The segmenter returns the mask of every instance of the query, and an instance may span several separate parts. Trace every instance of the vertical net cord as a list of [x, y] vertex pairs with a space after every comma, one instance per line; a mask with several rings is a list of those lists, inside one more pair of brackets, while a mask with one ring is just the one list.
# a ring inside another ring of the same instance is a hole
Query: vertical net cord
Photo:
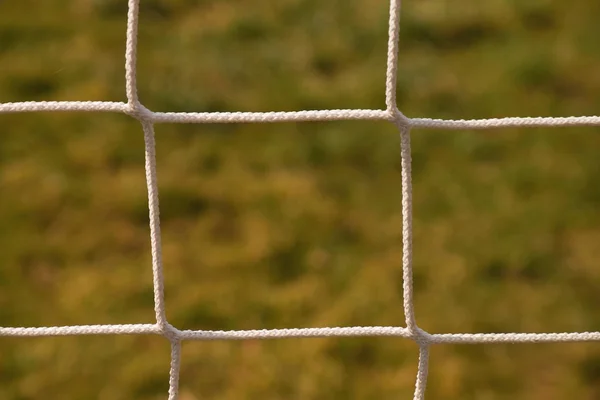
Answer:
[[176, 400], [178, 396], [179, 375], [181, 358], [181, 347], [179, 335], [179, 331], [168, 323], [166, 317], [164, 297], [164, 280], [162, 262], [160, 225], [158, 192], [156, 168], [156, 160], [154, 127], [152, 123], [144, 120], [142, 122], [145, 144], [145, 155], [146, 161], [145, 165], [148, 194], [153, 276], [154, 295], [155, 309], [157, 324], [164, 336], [168, 338], [171, 343], [171, 363], [169, 383], [169, 400]]
[[428, 374], [429, 354], [429, 345], [426, 343], [421, 343], [420, 345], [419, 360], [417, 376], [414, 395], [413, 400], [424, 400]]
[[388, 112], [392, 114], [396, 113], [397, 108], [396, 99], [397, 72], [398, 66], [399, 27], [399, 21], [401, 5], [401, 0], [390, 0], [389, 18], [388, 39], [387, 67], [386, 76], [386, 108]]
[[129, 0], [128, 5], [125, 64], [126, 74], [126, 94], [130, 111], [141, 123], [144, 135], [145, 151], [145, 169], [148, 197], [149, 220], [153, 278], [154, 300], [154, 306], [157, 325], [164, 336], [168, 338], [171, 343], [171, 365], [169, 375], [169, 381], [168, 400], [177, 400], [178, 394], [181, 353], [181, 343], [177, 330], [169, 324], [166, 318], [164, 291], [164, 279], [162, 259], [159, 202], [156, 161], [156, 148], [154, 127], [151, 117], [139, 101], [137, 91], [136, 67], [137, 61], [137, 43], [139, 12], [139, 0]]
[[178, 394], [180, 371], [181, 349], [181, 342], [179, 339], [171, 340], [171, 364], [169, 377], [169, 381], [168, 400], [175, 400], [178, 398]]
[[412, 180], [410, 130], [410, 121], [398, 110], [396, 92], [398, 68], [399, 39], [401, 0], [390, 0], [387, 65], [386, 78], [386, 110], [392, 116], [394, 122], [400, 133], [401, 149], [402, 210], [402, 221], [403, 257], [402, 261], [403, 277], [403, 304], [406, 326], [410, 335], [420, 346], [419, 362], [414, 394], [414, 400], [424, 400], [428, 371], [429, 347], [427, 336], [418, 327], [415, 320], [414, 305], [412, 260], [413, 256], [412, 239], [413, 232], [412, 225]]
[[159, 205], [156, 165], [156, 152], [154, 128], [153, 124], [146, 121], [142, 121], [142, 125], [144, 133], [145, 149], [145, 162], [146, 178], [148, 194], [149, 217], [151, 244], [153, 275], [154, 296], [156, 320], [160, 328], [166, 331], [169, 327], [166, 317], [164, 295], [164, 282], [162, 262]]
[[414, 309], [413, 276], [413, 270], [412, 259], [413, 255], [412, 238], [413, 233], [412, 224], [412, 190], [411, 157], [410, 127], [403, 126], [398, 118], [396, 125], [400, 131], [401, 145], [401, 169], [402, 191], [402, 215], [403, 227], [402, 231], [403, 245], [403, 258], [402, 262], [403, 274], [403, 301], [405, 318], [408, 331], [412, 339], [416, 341], [420, 347], [420, 351], [418, 369], [414, 395], [414, 400], [424, 400], [428, 371], [429, 347], [429, 335], [422, 331], [416, 324]]
[[145, 168], [148, 196], [149, 218], [153, 274], [155, 312], [157, 323], [162, 329], [166, 329], [168, 325], [166, 318], [164, 299], [164, 285], [161, 248], [161, 237], [159, 211], [159, 202], [156, 167], [156, 151], [154, 127], [151, 121], [141, 111], [142, 106], [139, 102], [137, 94], [136, 72], [137, 50], [137, 31], [139, 15], [139, 0], [129, 0], [125, 64], [126, 74], [126, 92], [129, 104], [133, 113], [141, 122], [144, 134], [145, 150]]
[[410, 128], [397, 108], [396, 99], [397, 71], [398, 67], [399, 25], [401, 0], [390, 0], [388, 51], [386, 81], [386, 103], [387, 111], [394, 114], [394, 122], [400, 132], [401, 146], [402, 201], [403, 245], [403, 276], [404, 310], [407, 328], [411, 334], [417, 334], [417, 328], [414, 315], [412, 281], [412, 197]]
[[137, 38], [139, 14], [139, 0], [129, 0], [128, 5], [127, 23], [126, 42], [125, 67], [126, 71], [126, 93], [128, 101], [130, 107], [136, 108], [139, 106], [139, 102], [137, 92], [136, 63], [137, 65]]
[[412, 268], [412, 236], [413, 232], [412, 225], [412, 198], [411, 153], [410, 128], [397, 124], [400, 131], [401, 153], [401, 170], [402, 192], [402, 225], [403, 257], [402, 261], [403, 275], [403, 302], [406, 326], [410, 333], [415, 337], [419, 335], [414, 313], [413, 275]]

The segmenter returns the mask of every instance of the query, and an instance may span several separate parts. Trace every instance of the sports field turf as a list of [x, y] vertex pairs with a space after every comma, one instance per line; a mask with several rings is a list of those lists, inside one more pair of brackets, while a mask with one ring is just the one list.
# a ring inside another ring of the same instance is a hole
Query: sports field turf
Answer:
[[[167, 313], [170, 323], [181, 329], [246, 329], [370, 325], [403, 325], [401, 266], [401, 210], [399, 137], [393, 125], [384, 121], [229, 125], [156, 125]], [[600, 127], [477, 131], [413, 130], [414, 264], [417, 323], [431, 333], [600, 331]], [[93, 113], [0, 114], [0, 326], [39, 326], [154, 322], [143, 134], [138, 122], [124, 115]], [[384, 108], [388, 0], [142, 0], [139, 39], [138, 89], [141, 101], [153, 111], [286, 111], [340, 108]], [[397, 106], [409, 117], [461, 118], [592, 115], [600, 113], [600, 2], [581, 0], [405, 0], [402, 9]], [[419, 348], [409, 340], [394, 338], [331, 338], [270, 341], [183, 343], [180, 399], [412, 399]], [[125, 100], [124, 54], [127, 5], [125, 0], [0, 0], [0, 102], [47, 100]], [[167, 398], [170, 343], [163, 338], [151, 336], [0, 338], [0, 400], [58, 399], [147, 400]], [[426, 399], [597, 399], [600, 395], [600, 343], [507, 345], [442, 345], [432, 347]]]

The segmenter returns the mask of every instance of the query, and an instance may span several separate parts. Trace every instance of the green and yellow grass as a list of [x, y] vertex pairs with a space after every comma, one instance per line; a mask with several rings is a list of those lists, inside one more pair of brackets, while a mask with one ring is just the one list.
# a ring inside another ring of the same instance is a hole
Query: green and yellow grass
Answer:
[[[180, 329], [244, 329], [362, 325], [403, 325], [401, 266], [401, 205], [398, 134], [389, 122], [331, 122], [263, 125], [158, 125], [156, 129], [168, 319]], [[431, 332], [550, 332], [598, 330], [600, 326], [600, 136], [597, 127], [479, 131], [413, 131], [416, 316], [420, 327]], [[123, 115], [84, 113], [0, 114], [0, 326], [33, 326], [154, 322], [142, 134], [139, 123]], [[142, 0], [138, 76], [141, 102], [155, 111], [267, 111], [340, 108], [383, 108], [388, 9], [387, 0]], [[403, 2], [397, 105], [409, 117], [463, 118], [590, 115], [600, 111], [600, 3], [590, 1], [433, 0]], [[187, 342], [182, 346], [181, 399], [411, 399], [417, 366], [417, 345], [394, 337], [232, 342]], [[124, 100], [125, 0], [0, 1], [0, 102], [35, 100]], [[106, 337], [0, 338], [0, 399], [165, 399], [168, 385], [169, 343], [161, 337]], [[427, 399], [596, 399], [600, 394], [600, 347], [590, 344], [433, 346]]]

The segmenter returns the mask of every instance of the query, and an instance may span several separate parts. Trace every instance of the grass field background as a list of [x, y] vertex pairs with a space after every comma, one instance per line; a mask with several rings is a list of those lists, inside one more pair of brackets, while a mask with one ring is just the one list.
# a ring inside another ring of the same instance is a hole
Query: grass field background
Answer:
[[[403, 325], [401, 266], [401, 209], [399, 137], [392, 124], [381, 122], [306, 123], [156, 126], [167, 317], [179, 329], [245, 329], [363, 325]], [[595, 331], [600, 329], [600, 138], [598, 127], [480, 131], [413, 131], [414, 263], [417, 323], [428, 332], [532, 332]], [[138, 122], [124, 115], [92, 113], [0, 114], [0, 327], [154, 322], [142, 130]], [[139, 92], [141, 101], [153, 111], [284, 111], [339, 108], [384, 108], [388, 7], [387, 0], [142, 0], [139, 39]], [[600, 3], [592, 1], [494, 0], [404, 1], [402, 12], [397, 106], [409, 117], [464, 118], [591, 115], [600, 113]], [[412, 397], [419, 349], [412, 341], [394, 338], [331, 338], [235, 342], [185, 342], [182, 348], [181, 399], [404, 399]], [[125, 54], [126, 0], [5, 0], [0, 2], [0, 102], [47, 100], [125, 100], [124, 58]], [[165, 399], [168, 386], [169, 342], [159, 337], [0, 338], [0, 399]], [[427, 399], [597, 399], [600, 394], [600, 346], [581, 344], [443, 345], [432, 347]]]

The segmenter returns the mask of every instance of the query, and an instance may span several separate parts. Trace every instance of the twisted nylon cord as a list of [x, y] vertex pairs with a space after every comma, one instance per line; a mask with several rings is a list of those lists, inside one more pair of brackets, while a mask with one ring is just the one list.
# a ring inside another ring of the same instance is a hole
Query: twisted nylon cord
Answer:
[[[100, 325], [50, 327], [0, 327], [0, 336], [15, 336], [24, 337], [78, 335], [162, 335], [171, 342], [171, 363], [168, 396], [169, 400], [177, 400], [178, 394], [182, 340], [238, 340], [325, 337], [392, 336], [414, 340], [420, 347], [414, 399], [424, 399], [428, 372], [430, 344], [518, 343], [567, 342], [600, 341], [600, 332], [564, 333], [431, 334], [418, 327], [415, 317], [412, 277], [412, 197], [410, 133], [416, 128], [453, 129], [486, 129], [516, 127], [600, 126], [600, 116], [515, 118], [468, 120], [448, 120], [405, 117], [396, 107], [396, 93], [398, 62], [400, 0], [390, 0], [388, 48], [385, 97], [386, 110], [314, 110], [290, 112], [200, 112], [194, 113], [154, 112], [144, 107], [138, 98], [136, 72], [137, 46], [137, 33], [139, 17], [139, 0], [129, 0], [125, 59], [127, 103], [87, 101], [63, 102], [25, 102], [0, 104], [0, 113], [79, 111], [86, 112], [114, 112], [127, 114], [139, 120], [144, 134], [146, 180], [147, 184], [155, 311], [156, 320], [154, 324]], [[220, 331], [179, 330], [168, 323], [165, 309], [158, 187], [157, 180], [154, 123], [263, 123], [317, 121], [334, 121], [338, 120], [384, 120], [394, 123], [400, 134], [401, 150], [403, 249], [403, 304], [405, 327], [342, 327]]]

